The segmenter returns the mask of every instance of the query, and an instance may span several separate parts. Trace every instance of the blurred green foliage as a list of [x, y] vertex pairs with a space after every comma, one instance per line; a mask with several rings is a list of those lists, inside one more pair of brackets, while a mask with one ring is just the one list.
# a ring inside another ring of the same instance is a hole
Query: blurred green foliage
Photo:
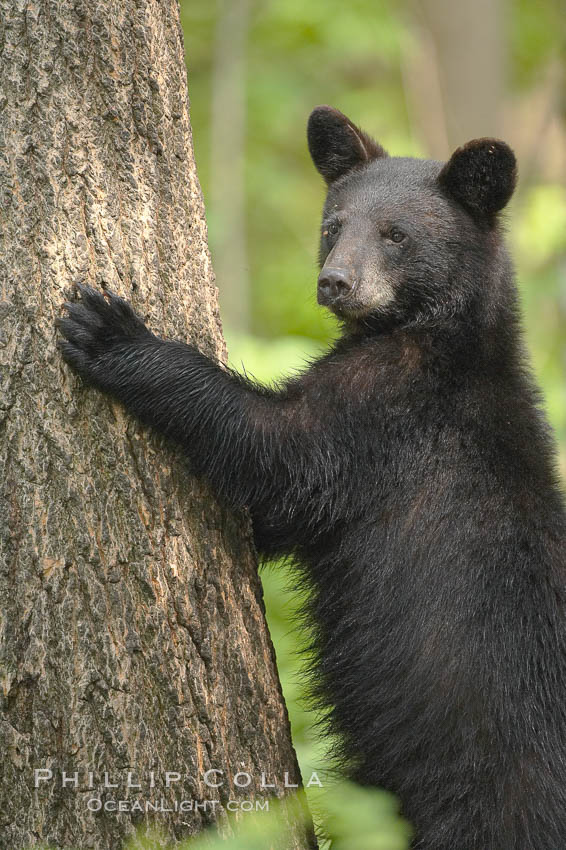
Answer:
[[512, 242], [520, 273], [519, 280], [524, 312], [528, 320], [526, 324], [527, 336], [536, 374], [543, 387], [547, 410], [561, 444], [563, 464], [566, 441], [566, 196], [563, 186], [543, 184], [528, 188], [512, 230]]
[[[324, 836], [320, 837], [321, 830], [317, 830], [320, 850], [393, 850], [408, 850], [412, 828], [400, 817], [398, 802], [392, 795], [369, 788], [362, 788], [348, 782], [340, 782], [329, 791], [319, 790], [310, 800], [310, 810], [305, 804], [304, 792], [300, 792], [284, 797], [261, 800], [262, 809], [241, 815], [229, 815], [196, 836], [178, 845], [178, 850], [287, 850], [292, 845], [297, 825], [302, 823], [310, 830], [310, 811], [314, 816], [315, 822], [323, 824]], [[171, 846], [171, 842], [156, 829], [142, 830], [125, 844], [125, 850], [153, 850]], [[56, 850], [46, 845], [35, 850]]]
[[508, 19], [510, 35], [510, 43], [513, 59], [512, 67], [513, 81], [516, 86], [523, 88], [536, 79], [541, 67], [550, 55], [564, 53], [565, 47], [564, 22], [564, 6], [561, 0], [540, 0], [540, 2], [531, 0], [511, 0]]
[[[415, 30], [409, 25], [411, 6], [409, 0], [352, 0], [348, 4], [332, 0], [245, 0], [250, 15], [246, 54], [246, 139], [245, 164], [247, 249], [251, 295], [250, 336], [237, 335], [223, 316], [231, 363], [266, 383], [301, 367], [308, 358], [316, 355], [337, 331], [333, 319], [316, 305], [318, 223], [325, 187], [309, 161], [305, 136], [305, 119], [314, 105], [327, 102], [345, 111], [396, 155], [427, 155], [426, 146], [411, 123], [408, 109], [404, 58], [414, 48]], [[516, 259], [528, 341], [537, 378], [542, 383], [546, 405], [561, 444], [562, 470], [566, 470], [566, 194], [558, 176], [542, 177], [528, 173], [507, 215], [510, 244]], [[286, 587], [293, 577], [281, 566], [263, 572], [269, 622], [301, 767], [305, 776], [327, 764], [324, 747], [313, 731], [313, 718], [300, 702], [301, 685], [297, 650], [301, 643], [301, 628], [293, 626], [292, 611], [300, 601]], [[529, 95], [549, 63], [564, 56], [563, 8], [558, 0], [506, 0], [503, 50], [508, 57], [509, 95], [515, 99]], [[216, 22], [223, 9], [222, 0], [181, 0], [188, 66], [192, 124], [198, 171], [205, 197], [213, 257], [217, 225], [216, 212], [207, 201], [211, 177], [210, 149], [212, 82]], [[356, 848], [403, 847], [404, 833], [399, 831], [399, 843], [380, 843], [379, 835], [389, 835], [378, 826], [371, 840], [356, 836]], [[361, 818], [362, 802], [342, 807], [350, 835]], [[230, 145], [230, 126], [225, 126], [225, 143]], [[354, 846], [336, 839], [334, 848]]]
[[[310, 801], [310, 807], [318, 821], [324, 824], [325, 838], [319, 839], [321, 850], [329, 846], [334, 850], [392, 850], [407, 850], [412, 829], [400, 816], [398, 803], [392, 795], [369, 788], [362, 788], [348, 782], [337, 783], [330, 791], [319, 791]], [[308, 826], [309, 812], [304, 803], [304, 796], [300, 792], [281, 799], [270, 799], [268, 810], [245, 814], [238, 817], [232, 816], [181, 844], [179, 850], [287, 850], [291, 843], [294, 826], [302, 822]], [[167, 843], [160, 841], [158, 832], [140, 834], [127, 845], [126, 850], [152, 850]]]
[[[309, 800], [309, 806], [305, 805], [304, 791], [281, 798], [265, 798], [259, 801], [261, 806], [258, 810], [238, 815], [230, 814], [196, 836], [176, 845], [179, 850], [289, 850], [297, 833], [297, 824], [303, 824], [309, 831], [311, 826], [311, 812], [318, 827], [317, 834], [320, 850], [408, 850], [412, 829], [400, 815], [398, 802], [392, 795], [370, 788], [363, 788], [346, 781], [335, 784], [330, 790], [318, 789]], [[153, 850], [172, 846], [166, 835], [155, 829], [142, 829], [124, 845], [124, 850]], [[50, 846], [44, 845], [34, 850], [56, 850]]]

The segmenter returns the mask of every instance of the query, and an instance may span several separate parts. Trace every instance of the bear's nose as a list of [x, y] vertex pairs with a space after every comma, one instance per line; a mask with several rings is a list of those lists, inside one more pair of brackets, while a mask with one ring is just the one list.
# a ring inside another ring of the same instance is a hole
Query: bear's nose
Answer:
[[318, 299], [319, 304], [328, 305], [346, 297], [352, 290], [354, 286], [354, 282], [349, 274], [345, 269], [335, 268], [323, 269], [318, 278]]

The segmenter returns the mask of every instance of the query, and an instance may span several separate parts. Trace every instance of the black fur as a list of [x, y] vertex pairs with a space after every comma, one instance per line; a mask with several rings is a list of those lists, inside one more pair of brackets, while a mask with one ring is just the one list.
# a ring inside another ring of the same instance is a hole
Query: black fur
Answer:
[[[509, 150], [498, 147], [493, 167], [470, 168], [465, 153], [448, 164], [377, 156], [360, 161], [358, 136], [350, 134], [351, 154], [344, 147], [343, 122], [323, 121], [315, 111], [318, 128], [313, 157], [330, 184], [321, 237], [322, 276], [336, 266], [349, 276], [350, 292], [328, 299], [346, 327], [342, 338], [327, 355], [279, 389], [266, 389], [234, 374], [190, 346], [152, 336], [123, 300], [84, 288], [61, 321], [63, 357], [89, 382], [119, 399], [144, 422], [182, 444], [195, 467], [230, 505], [250, 508], [258, 548], [264, 555], [292, 554], [309, 582], [319, 664], [315, 687], [329, 709], [332, 728], [340, 734], [348, 772], [361, 783], [384, 786], [400, 795], [405, 815], [415, 823], [417, 850], [566, 850], [566, 515], [555, 471], [552, 439], [524, 358], [512, 270], [495, 215], [511, 192]], [[332, 166], [325, 166], [324, 150], [331, 150]]]
[[355, 125], [340, 111], [328, 106], [322, 105], [313, 110], [308, 120], [307, 133], [309, 151], [316, 167], [327, 183], [331, 183], [346, 171], [375, 159], [387, 157], [383, 148]]
[[491, 220], [495, 214], [505, 207], [513, 193], [516, 181], [516, 161], [512, 150], [502, 141], [491, 139], [479, 139], [471, 142], [457, 150], [443, 169], [440, 175], [440, 182], [450, 194], [473, 214]]

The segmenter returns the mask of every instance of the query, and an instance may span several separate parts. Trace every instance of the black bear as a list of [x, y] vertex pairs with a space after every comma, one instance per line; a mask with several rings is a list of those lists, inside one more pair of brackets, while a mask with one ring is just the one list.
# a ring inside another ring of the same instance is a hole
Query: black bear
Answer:
[[414, 848], [421, 850], [566, 850], [566, 511], [555, 468], [553, 441], [525, 360], [512, 267], [497, 218], [516, 185], [516, 161], [508, 145], [493, 139], [478, 139], [457, 150], [447, 163], [391, 157], [339, 111], [319, 106], [309, 118], [308, 139], [313, 162], [328, 184], [321, 231], [318, 300], [341, 318], [344, 335], [325, 356], [277, 389], [263, 388], [217, 364], [192, 346], [155, 337], [122, 299], [84, 287], [60, 323], [64, 359], [89, 383], [121, 400], [139, 419], [184, 446], [197, 473], [206, 476], [227, 504], [250, 509], [258, 550], [265, 555], [292, 554], [309, 585], [318, 661], [314, 685], [337, 734], [348, 774], [361, 783], [386, 787], [400, 796], [404, 813], [415, 824]]

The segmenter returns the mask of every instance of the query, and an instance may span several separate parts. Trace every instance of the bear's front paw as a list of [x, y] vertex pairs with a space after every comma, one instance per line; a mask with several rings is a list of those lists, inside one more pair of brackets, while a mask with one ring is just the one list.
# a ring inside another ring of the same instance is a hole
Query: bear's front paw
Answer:
[[67, 315], [58, 320], [57, 324], [65, 339], [59, 343], [65, 361], [85, 379], [92, 383], [103, 386], [105, 370], [111, 365], [112, 353], [122, 352], [130, 344], [153, 336], [142, 321], [125, 300], [107, 291], [103, 294], [88, 286], [77, 285], [81, 301], [64, 303]]

